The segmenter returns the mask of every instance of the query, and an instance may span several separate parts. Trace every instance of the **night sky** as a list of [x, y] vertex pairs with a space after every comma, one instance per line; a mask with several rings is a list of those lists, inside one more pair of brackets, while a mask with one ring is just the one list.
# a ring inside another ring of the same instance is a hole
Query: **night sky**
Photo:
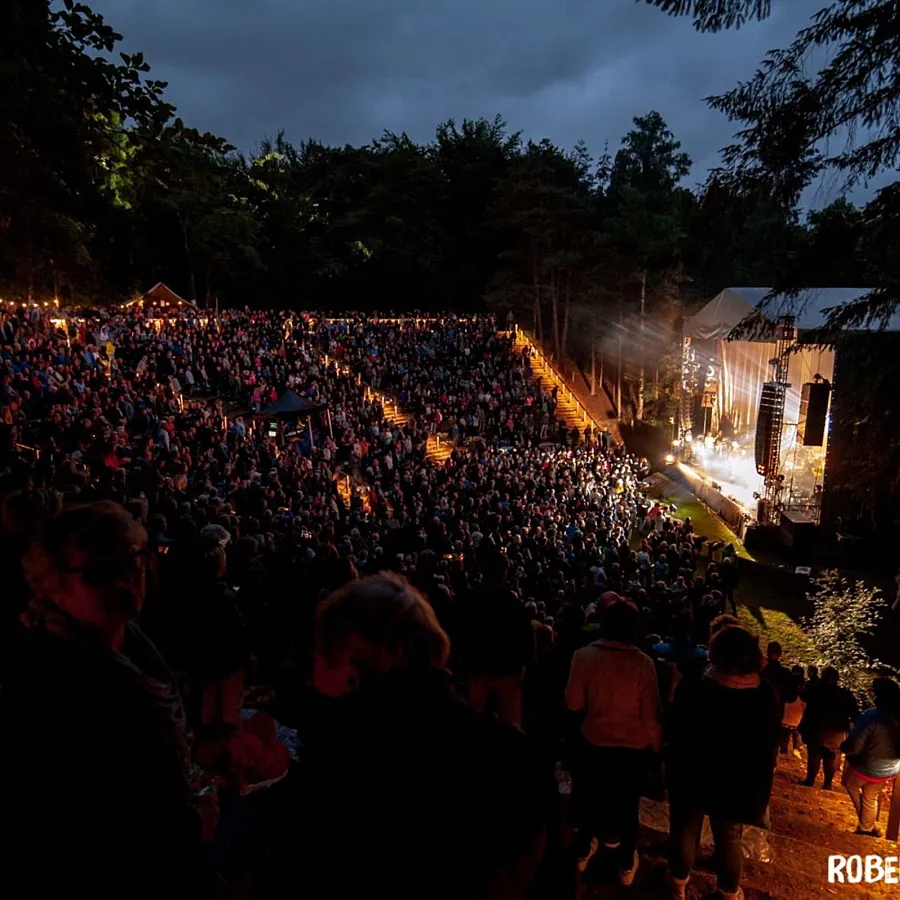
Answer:
[[732, 33], [698, 35], [688, 19], [671, 19], [654, 8], [633, 0], [252, 0], [95, 0], [91, 3], [124, 38], [123, 49], [143, 51], [155, 77], [169, 81], [168, 97], [188, 124], [220, 134], [246, 152], [282, 128], [293, 143], [312, 137], [331, 144], [364, 143], [387, 129], [427, 142], [440, 119], [502, 115], [512, 129], [536, 140], [546, 136], [566, 148], [583, 138], [596, 156], [607, 141], [614, 149], [636, 115], [658, 108], [696, 163], [688, 183], [700, 182], [735, 129], [722, 115], [708, 109], [701, 98], [725, 90], [752, 74], [768, 49], [785, 45], [820, 7], [823, 0], [776, 0], [773, 18]]

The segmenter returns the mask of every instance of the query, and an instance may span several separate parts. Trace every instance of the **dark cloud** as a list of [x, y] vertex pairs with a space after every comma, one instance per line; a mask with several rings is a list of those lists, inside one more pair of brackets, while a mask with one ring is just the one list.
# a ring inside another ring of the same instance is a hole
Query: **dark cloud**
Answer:
[[265, 0], [95, 0], [92, 4], [125, 38], [125, 49], [143, 51], [156, 76], [170, 82], [168, 96], [188, 123], [223, 135], [245, 151], [282, 128], [292, 142], [314, 137], [329, 143], [363, 143], [387, 129], [427, 141], [441, 119], [503, 115], [512, 129], [570, 147], [580, 138], [597, 154], [607, 140], [614, 148], [636, 115], [658, 108], [696, 162], [694, 178], [700, 180], [734, 129], [701, 101], [751, 75], [767, 49], [785, 44], [822, 4], [822, 0], [784, 0], [773, 18], [734, 33], [698, 35], [687, 20], [674, 20], [634, 0]]

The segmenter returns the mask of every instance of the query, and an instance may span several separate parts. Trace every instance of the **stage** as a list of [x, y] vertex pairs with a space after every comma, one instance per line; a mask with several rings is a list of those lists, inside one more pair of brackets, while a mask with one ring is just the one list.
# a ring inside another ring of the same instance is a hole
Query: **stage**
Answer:
[[677, 427], [672, 454], [684, 467], [682, 474], [693, 490], [733, 528], [746, 521], [778, 526], [782, 512], [801, 511], [819, 519], [829, 428], [828, 408], [834, 371], [834, 350], [804, 337], [811, 327], [802, 314], [774, 320], [761, 319], [753, 302], [762, 289], [728, 288], [683, 323], [682, 378]]

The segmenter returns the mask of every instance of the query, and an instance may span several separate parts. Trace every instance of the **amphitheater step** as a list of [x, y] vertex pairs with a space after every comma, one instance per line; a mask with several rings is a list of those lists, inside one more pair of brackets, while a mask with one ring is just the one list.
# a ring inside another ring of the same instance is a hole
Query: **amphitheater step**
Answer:
[[[779, 758], [770, 805], [771, 831], [754, 833], [766, 842], [771, 860], [746, 859], [742, 885], [747, 900], [808, 900], [820, 897], [884, 898], [897, 896], [897, 886], [882, 883], [858, 884], [828, 884], [828, 857], [833, 855], [886, 857], [899, 855], [896, 843], [854, 834], [858, 820], [849, 798], [836, 779], [834, 791], [826, 792], [819, 787], [808, 788], [797, 783], [805, 774], [805, 762], [790, 756]], [[641, 827], [641, 863], [636, 880], [628, 895], [639, 900], [668, 896], [666, 885], [666, 839], [662, 832]], [[623, 897], [622, 889], [609, 883], [615, 879], [615, 871], [609, 871], [610, 861], [600, 856], [587, 872], [579, 894], [580, 900], [604, 900]], [[689, 900], [716, 897], [713, 859], [705, 849], [699, 858], [686, 893]], [[884, 798], [878, 823], [882, 830], [886, 828], [889, 800]]]
[[426, 454], [429, 459], [435, 462], [440, 463], [450, 458], [453, 452], [453, 446], [445, 439], [443, 440], [439, 437], [432, 436], [428, 438], [426, 446]]
[[[583, 413], [577, 402], [570, 398], [560, 386], [554, 372], [544, 361], [541, 356], [531, 357], [531, 369], [533, 377], [547, 393], [552, 392], [554, 386], [558, 387], [556, 417], [566, 425], [567, 429], [576, 428], [580, 430], [587, 424]], [[520, 353], [527, 348], [528, 344], [523, 334], [518, 332], [515, 346], [516, 351]]]

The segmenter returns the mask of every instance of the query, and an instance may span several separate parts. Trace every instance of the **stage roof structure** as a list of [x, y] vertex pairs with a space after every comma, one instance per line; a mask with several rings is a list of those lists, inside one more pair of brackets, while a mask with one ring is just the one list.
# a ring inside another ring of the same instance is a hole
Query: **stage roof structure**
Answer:
[[[801, 290], [797, 296], [776, 296], [767, 304], [765, 317], [759, 315], [758, 306], [771, 292], [773, 288], [759, 287], [730, 287], [722, 291], [694, 315], [685, 319], [683, 334], [697, 341], [726, 340], [739, 325], [757, 318], [759, 327], [744, 336], [745, 340], [773, 340], [771, 326], [782, 316], [791, 315], [799, 332], [811, 332], [825, 327], [829, 310], [856, 300], [869, 292], [869, 288], [812, 288]], [[886, 331], [900, 331], [900, 311], [889, 320]], [[878, 331], [877, 327], [859, 330]]]
[[749, 303], [734, 289], [728, 288], [718, 294], [694, 315], [685, 319], [683, 329], [684, 336], [689, 337], [696, 341], [726, 340], [735, 327], [754, 312], [755, 307]]

